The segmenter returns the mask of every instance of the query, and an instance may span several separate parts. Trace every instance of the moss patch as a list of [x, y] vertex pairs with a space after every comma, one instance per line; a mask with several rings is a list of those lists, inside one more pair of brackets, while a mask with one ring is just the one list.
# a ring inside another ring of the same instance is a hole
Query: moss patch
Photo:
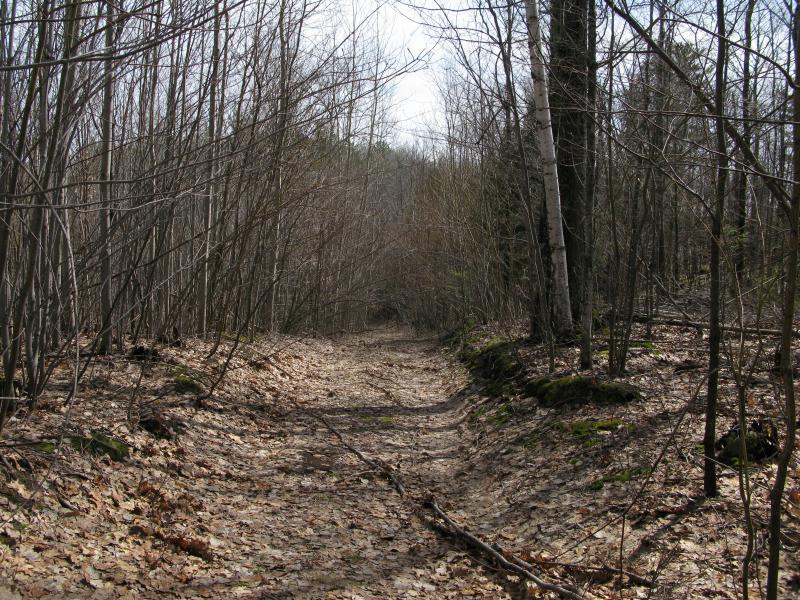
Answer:
[[499, 405], [497, 410], [488, 417], [489, 422], [496, 427], [502, 427], [511, 421], [515, 412], [513, 406], [509, 402]]
[[129, 453], [129, 449], [127, 445], [121, 441], [104, 435], [99, 433], [93, 433], [91, 437], [73, 436], [69, 436], [69, 440], [72, 446], [80, 452], [91, 452], [97, 454], [105, 454], [115, 461], [122, 461], [128, 457]]
[[624, 428], [630, 431], [635, 430], [635, 425], [626, 423], [619, 419], [608, 419], [606, 420], [584, 421], [576, 421], [568, 424], [560, 423], [556, 426], [563, 431], [568, 431], [579, 440], [581, 444], [587, 447], [593, 446], [599, 444], [602, 440], [601, 432], [609, 432], [618, 430]]
[[394, 425], [397, 421], [397, 417], [389, 415], [383, 416], [366, 415], [362, 415], [358, 418], [368, 423], [377, 424], [388, 425], [386, 426]]
[[648, 469], [644, 468], [635, 468], [633, 469], [625, 469], [609, 475], [606, 475], [592, 482], [588, 488], [594, 491], [598, 491], [602, 489], [606, 483], [611, 483], [615, 482], [626, 483], [638, 478], [648, 473]]
[[463, 347], [459, 353], [459, 358], [465, 363], [473, 377], [480, 382], [486, 395], [495, 398], [513, 394], [519, 385], [520, 378], [524, 376], [525, 369], [517, 356], [519, 342], [506, 341], [499, 338], [494, 338], [481, 347], [468, 344]]
[[28, 447], [33, 451], [45, 454], [54, 454], [56, 447], [54, 443], [50, 442], [46, 442], [42, 441], [31, 445]]
[[567, 404], [585, 404], [589, 403], [610, 404], [620, 404], [642, 399], [638, 388], [630, 384], [615, 382], [603, 382], [591, 377], [579, 376], [568, 376], [556, 379], [540, 378], [528, 381], [523, 388], [523, 393], [528, 396], [537, 397], [543, 406], [553, 406]]
[[179, 394], [199, 394], [203, 392], [203, 388], [201, 384], [193, 379], [186, 371], [185, 367], [174, 367], [172, 370], [174, 377], [174, 385], [175, 391]]

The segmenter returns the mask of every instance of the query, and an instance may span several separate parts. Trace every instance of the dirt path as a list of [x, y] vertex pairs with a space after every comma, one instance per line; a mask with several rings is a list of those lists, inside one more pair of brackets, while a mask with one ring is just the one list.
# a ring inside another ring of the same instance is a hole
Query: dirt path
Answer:
[[295, 379], [295, 396], [303, 408], [288, 416], [297, 426], [277, 450], [282, 464], [273, 464], [275, 483], [272, 492], [277, 505], [263, 518], [272, 534], [292, 541], [281, 560], [295, 561], [291, 585], [279, 572], [268, 584], [277, 597], [350, 598], [500, 598], [509, 597], [495, 580], [450, 543], [433, 534], [414, 513], [411, 502], [404, 502], [390, 484], [348, 451], [314, 416], [320, 416], [366, 456], [386, 463], [401, 476], [410, 493], [433, 492], [453, 509], [463, 500], [462, 455], [468, 438], [461, 424], [460, 401], [453, 396], [465, 383], [461, 370], [442, 353], [435, 340], [415, 339], [407, 330], [387, 329], [337, 341], [334, 346], [318, 345], [313, 372]]
[[[473, 516], [458, 512], [480, 496], [479, 479], [462, 472], [464, 451], [472, 440], [461, 424], [460, 401], [453, 396], [466, 384], [465, 372], [430, 339], [416, 339], [409, 330], [387, 329], [334, 340], [293, 340], [268, 362], [238, 358], [224, 385], [201, 411], [171, 392], [171, 378], [202, 373], [211, 366], [204, 345], [164, 352], [161, 363], [150, 366], [117, 357], [94, 367], [92, 380], [70, 420], [68, 430], [86, 434], [100, 429], [126, 442], [132, 455], [122, 463], [63, 445], [56, 460], [25, 445], [15, 451], [21, 473], [0, 490], [0, 598], [433, 598], [509, 598], [508, 581], [471, 560], [456, 545], [432, 532], [415, 512], [416, 502], [402, 499], [386, 479], [357, 458], [319, 421], [319, 416], [340, 432], [348, 444], [398, 470], [411, 495], [434, 491], [444, 508], [467, 524]], [[176, 439], [156, 439], [149, 432], [128, 430], [125, 406], [133, 392], [185, 424]], [[33, 420], [15, 426], [20, 440], [43, 439], [64, 426], [64, 409], [56, 387]]]

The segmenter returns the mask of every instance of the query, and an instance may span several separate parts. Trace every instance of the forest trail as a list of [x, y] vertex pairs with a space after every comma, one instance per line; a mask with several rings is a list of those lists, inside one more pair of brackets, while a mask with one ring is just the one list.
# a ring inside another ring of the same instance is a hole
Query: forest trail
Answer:
[[414, 502], [402, 499], [387, 479], [359, 460], [316, 418], [320, 417], [341, 434], [345, 442], [371, 460], [390, 466], [413, 496], [432, 493], [449, 507], [460, 508], [468, 504], [473, 491], [479, 493], [480, 485], [464, 471], [465, 446], [470, 442], [457, 394], [467, 381], [462, 368], [443, 352], [436, 339], [419, 339], [410, 330], [390, 328], [344, 338], [331, 347], [318, 349], [312, 373], [293, 379], [300, 409], [288, 416], [295, 426], [269, 460], [275, 481], [272, 507], [264, 516], [265, 530], [291, 541], [281, 560], [292, 564], [291, 578], [282, 575], [268, 585], [278, 597], [349, 598], [509, 598], [500, 586], [506, 577], [495, 580], [483, 573], [459, 548], [430, 531], [416, 513]]
[[[198, 402], [225, 365], [225, 352], [197, 339], [181, 348], [159, 347], [156, 361], [120, 354], [94, 359], [72, 409], [63, 403], [71, 374], [67, 365], [56, 372], [34, 418], [13, 421], [16, 437], [0, 446], [8, 477], [0, 480], [0, 600], [23, 598], [240, 598], [265, 599], [550, 598], [538, 588], [527, 588], [431, 525], [430, 496], [462, 528], [528, 562], [551, 584], [574, 584], [588, 598], [618, 597], [615, 563], [623, 552], [626, 598], [739, 597], [735, 579], [744, 546], [736, 471], [729, 469], [720, 476], [721, 497], [711, 501], [702, 498], [701, 456], [702, 414], [691, 410], [698, 385], [697, 372], [683, 368], [703, 355], [678, 337], [665, 336], [633, 356], [627, 381], [641, 388], [643, 400], [614, 404], [589, 402], [551, 408], [524, 394], [506, 391], [496, 398], [435, 338], [422, 338], [409, 329], [389, 327], [330, 339], [275, 336], [240, 347], [211, 398]], [[766, 523], [770, 463], [752, 471], [754, 519]], [[546, 348], [524, 345], [518, 355], [531, 378], [546, 367]], [[120, 459], [90, 446], [99, 434], [121, 441], [130, 453]], [[800, 538], [800, 513], [787, 512], [787, 544]], [[796, 555], [786, 553], [786, 590], [795, 590]], [[574, 348], [564, 348], [557, 364], [563, 370], [576, 359]], [[148, 408], [175, 432], [164, 432], [146, 421]], [[791, 473], [791, 490], [800, 490], [800, 472]], [[387, 472], [403, 483], [401, 496]]]
[[[0, 582], [1, 598], [199, 598], [509, 598], [509, 581], [471, 560], [463, 549], [432, 531], [421, 516], [419, 498], [433, 492], [443, 508], [468, 527], [473, 516], [458, 509], [479, 506], [483, 480], [464, 469], [463, 455], [472, 435], [465, 429], [458, 392], [467, 384], [467, 373], [434, 339], [420, 339], [407, 329], [389, 328], [334, 339], [291, 339], [265, 362], [240, 361], [202, 411], [183, 401], [163, 404], [165, 413], [184, 422], [177, 439], [156, 439], [145, 431], [128, 432], [117, 399], [130, 393], [140, 367], [146, 374], [139, 395], [163, 395], [165, 375], [206, 364], [203, 344], [163, 355], [164, 366], [109, 363], [96, 367], [94, 392], [82, 405], [70, 427], [90, 432], [99, 423], [117, 422], [113, 432], [131, 447], [131, 458], [121, 463], [67, 449], [69, 472], [57, 468], [41, 495], [23, 481], [13, 481], [3, 493], [9, 498], [34, 496], [39, 500], [33, 513], [16, 512], [0, 531], [8, 545], [0, 545]], [[361, 461], [319, 418], [337, 430], [348, 445], [396, 470], [409, 492], [404, 500], [382, 474]], [[42, 429], [27, 431], [27, 439], [35, 439], [60, 422], [60, 407], [44, 403]]]

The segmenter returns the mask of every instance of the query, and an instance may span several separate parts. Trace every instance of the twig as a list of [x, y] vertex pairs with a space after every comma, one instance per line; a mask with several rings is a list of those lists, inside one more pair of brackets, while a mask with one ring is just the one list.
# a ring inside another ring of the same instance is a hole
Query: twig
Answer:
[[307, 411], [296, 405], [296, 407], [320, 422], [332, 433], [336, 436], [339, 441], [344, 447], [357, 456], [360, 460], [374, 469], [384, 474], [401, 497], [405, 496], [406, 492], [405, 488], [399, 478], [391, 467], [378, 459], [374, 460], [367, 457], [356, 448], [349, 444], [344, 438], [341, 433], [328, 423], [327, 420], [320, 416]]
[[[573, 563], [553, 561], [543, 559], [539, 560], [535, 560], [533, 564], [545, 567], [555, 567], [562, 568], [568, 571], [587, 573], [599, 573], [612, 576], [618, 575], [620, 571], [617, 567], [606, 565], [597, 566], [583, 565]], [[634, 572], [623, 570], [620, 572], [627, 577], [631, 582], [644, 587], [652, 587], [655, 585], [653, 581]], [[528, 564], [514, 556], [513, 561], [520, 561], [522, 567]]]
[[34, 446], [45, 443], [51, 443], [57, 438], [45, 438], [38, 440], [12, 441], [0, 443], [0, 448], [16, 448], [23, 447]]
[[431, 498], [425, 502], [425, 506], [430, 509], [441, 519], [446, 523], [452, 534], [465, 541], [471, 546], [481, 551], [492, 558], [495, 562], [505, 569], [523, 578], [531, 581], [541, 589], [559, 594], [562, 597], [574, 600], [581, 600], [582, 596], [576, 588], [561, 586], [547, 582], [531, 572], [532, 566], [518, 558], [507, 559], [505, 554], [499, 546], [492, 547], [460, 527], [439, 507], [435, 499]]

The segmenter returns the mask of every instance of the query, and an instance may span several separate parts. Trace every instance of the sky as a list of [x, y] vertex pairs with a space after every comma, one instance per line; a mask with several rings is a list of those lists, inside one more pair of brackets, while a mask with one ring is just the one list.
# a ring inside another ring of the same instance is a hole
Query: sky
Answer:
[[397, 123], [395, 127], [395, 142], [404, 145], [414, 145], [419, 135], [425, 136], [435, 124], [438, 115], [441, 111], [437, 88], [436, 71], [440, 61], [440, 48], [423, 25], [414, 21], [420, 19], [412, 10], [391, 2], [390, 5], [382, 9], [382, 19], [392, 32], [389, 43], [409, 56], [424, 57], [424, 62], [419, 68], [401, 76], [397, 83], [393, 100], [393, 116]]
[[377, 10], [377, 25], [381, 39], [387, 44], [386, 51], [395, 57], [397, 63], [410, 61], [414, 58], [420, 58], [416, 67], [403, 74], [394, 81], [389, 118], [394, 124], [389, 132], [387, 141], [397, 145], [414, 146], [420, 137], [427, 137], [441, 112], [437, 86], [436, 72], [441, 62], [440, 48], [435, 39], [421, 22], [421, 18], [415, 9], [391, 0], [343, 0], [342, 5], [343, 14], [355, 8], [355, 14], [363, 16]]

